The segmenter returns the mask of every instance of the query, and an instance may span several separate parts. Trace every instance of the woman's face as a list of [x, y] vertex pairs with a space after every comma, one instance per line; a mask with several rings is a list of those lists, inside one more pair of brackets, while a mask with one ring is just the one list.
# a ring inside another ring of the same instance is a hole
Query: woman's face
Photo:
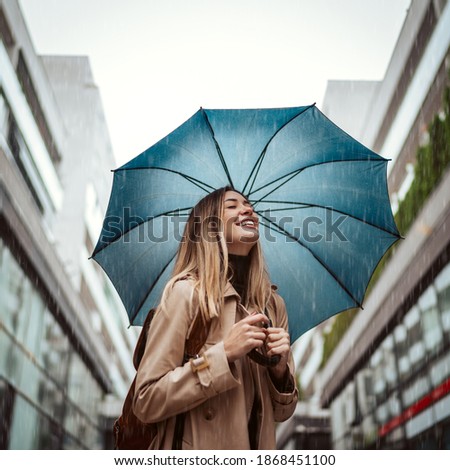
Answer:
[[259, 232], [258, 228], [259, 224], [258, 218], [254, 212], [250, 203], [240, 194], [234, 191], [227, 191], [224, 196], [224, 211], [223, 215], [224, 233], [229, 253], [233, 254], [246, 256], [257, 242], [259, 238]]

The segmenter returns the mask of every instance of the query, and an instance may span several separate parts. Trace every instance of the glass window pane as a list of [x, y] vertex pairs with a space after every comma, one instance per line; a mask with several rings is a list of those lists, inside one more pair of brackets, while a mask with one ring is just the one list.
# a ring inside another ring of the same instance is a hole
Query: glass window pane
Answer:
[[24, 280], [25, 276], [9, 250], [5, 246], [3, 241], [1, 242], [0, 269], [1, 271], [0, 282], [2, 298], [2, 309], [0, 309], [0, 319], [8, 330], [15, 335], [19, 336], [19, 323], [21, 308], [22, 296], [22, 292], [24, 285]]
[[9, 107], [7, 103], [3, 94], [4, 93], [0, 93], [0, 135], [7, 135], [8, 131], [7, 132], [9, 113]]
[[415, 380], [411, 385], [404, 389], [403, 396], [403, 400], [404, 406], [408, 407], [414, 403], [425, 395], [430, 391], [430, 385], [428, 377], [424, 375]]
[[450, 285], [443, 290], [438, 293], [438, 303], [441, 314], [441, 318], [443, 330], [448, 334], [450, 333]]
[[13, 413], [12, 424], [10, 432], [10, 449], [21, 450], [34, 449], [38, 449], [39, 437], [39, 415], [37, 410], [31, 406], [29, 402], [25, 400], [20, 396], [16, 396]]
[[424, 334], [424, 341], [426, 350], [431, 352], [436, 351], [442, 346], [444, 337], [443, 332], [441, 327], [441, 323], [438, 310], [436, 306], [434, 306], [423, 312], [422, 318], [422, 322]]
[[450, 376], [450, 351], [442, 358], [433, 364], [430, 370], [430, 376], [433, 386], [435, 387], [439, 385]]
[[70, 344], [68, 339], [63, 332], [61, 328], [49, 310], [45, 309], [43, 322], [44, 338], [42, 345], [40, 357], [40, 362], [44, 368], [61, 387], [66, 388], [67, 374], [70, 352]]

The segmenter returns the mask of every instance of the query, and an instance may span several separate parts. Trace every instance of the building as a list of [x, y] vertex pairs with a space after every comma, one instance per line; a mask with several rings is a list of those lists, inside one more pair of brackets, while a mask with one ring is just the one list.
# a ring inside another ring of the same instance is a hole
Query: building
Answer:
[[298, 449], [305, 450], [327, 450], [332, 449], [331, 434], [330, 413], [328, 409], [321, 408], [315, 401], [308, 402], [304, 400], [298, 402], [294, 415], [287, 421], [279, 424], [276, 431], [277, 443], [277, 449], [292, 450]]
[[98, 89], [94, 82], [88, 59], [84, 57], [39, 57], [34, 50], [17, 0], [0, 0], [0, 332], [0, 449], [56, 449], [111, 448], [111, 425], [131, 381], [133, 372], [131, 359], [138, 329], [127, 329], [126, 315], [115, 291], [100, 268], [89, 257], [98, 236], [112, 181], [110, 171], [115, 165]]
[[[330, 409], [333, 449], [450, 449], [450, 155], [449, 49], [450, 45], [450, 5], [448, 1], [413, 0], [384, 78], [379, 84], [362, 84], [358, 90], [370, 106], [362, 112], [362, 121], [355, 124], [356, 137], [371, 149], [392, 160], [388, 167], [388, 183], [396, 219], [405, 239], [397, 244], [378, 271], [364, 302], [364, 311], [358, 313], [320, 372], [319, 386], [321, 407]], [[343, 103], [352, 92], [352, 83], [331, 83], [323, 106], [335, 122], [350, 125], [342, 116]]]

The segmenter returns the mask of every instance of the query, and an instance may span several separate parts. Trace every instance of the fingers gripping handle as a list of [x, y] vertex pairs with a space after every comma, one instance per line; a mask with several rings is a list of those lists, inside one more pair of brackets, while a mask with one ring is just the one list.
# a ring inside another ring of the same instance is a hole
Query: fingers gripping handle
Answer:
[[263, 366], [267, 367], [271, 367], [276, 366], [279, 362], [281, 357], [280, 355], [268, 356], [265, 355], [260, 352], [256, 349], [254, 349], [248, 353], [248, 357], [257, 363]]
[[[265, 367], [272, 367], [277, 365], [281, 359], [281, 355], [268, 356], [262, 352], [255, 348], [247, 354], [250, 359], [261, 365]], [[269, 319], [269, 324], [264, 325], [265, 327], [272, 326], [272, 320], [267, 316]]]

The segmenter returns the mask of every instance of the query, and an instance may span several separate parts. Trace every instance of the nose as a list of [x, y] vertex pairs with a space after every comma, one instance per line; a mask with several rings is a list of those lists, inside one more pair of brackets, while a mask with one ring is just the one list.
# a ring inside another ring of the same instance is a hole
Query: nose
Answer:
[[242, 204], [240, 212], [242, 215], [246, 215], [253, 214], [253, 208], [251, 206], [243, 205]]

